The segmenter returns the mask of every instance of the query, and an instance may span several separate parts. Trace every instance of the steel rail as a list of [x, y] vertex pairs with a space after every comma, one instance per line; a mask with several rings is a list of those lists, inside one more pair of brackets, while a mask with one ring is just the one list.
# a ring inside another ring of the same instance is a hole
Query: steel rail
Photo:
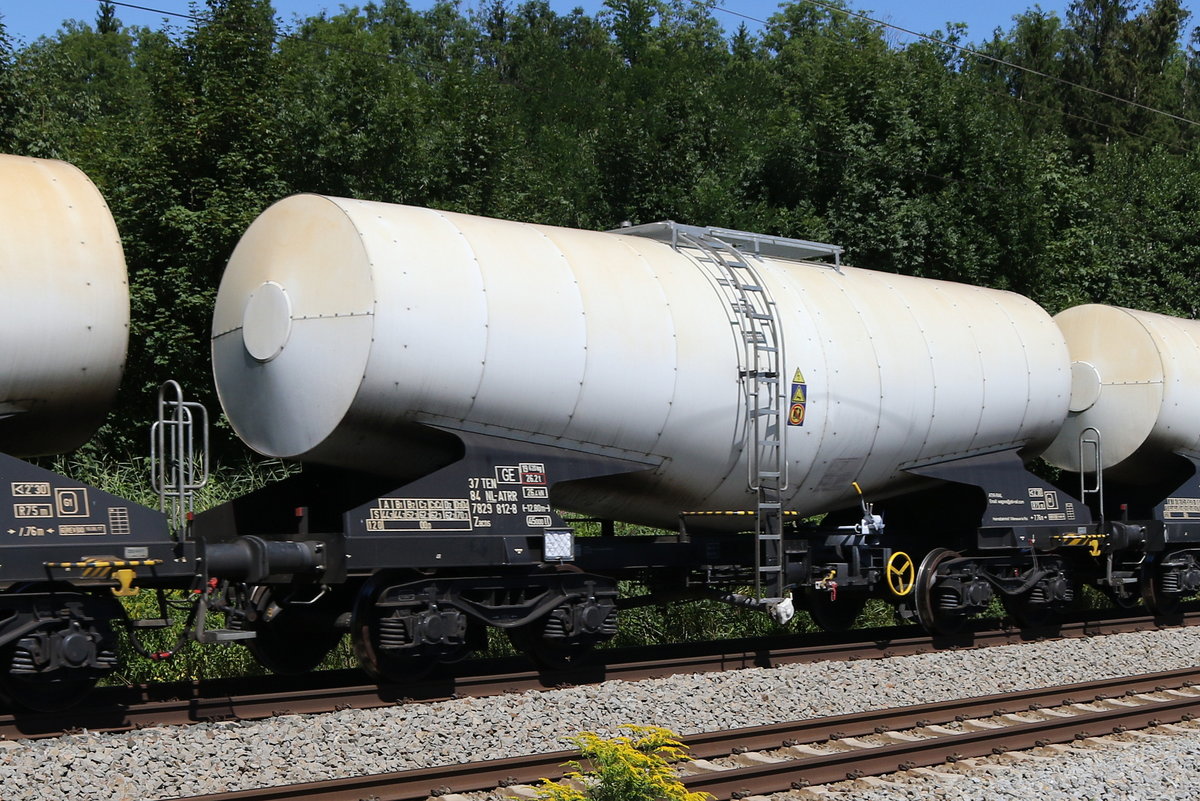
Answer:
[[[1050, 628], [1023, 631], [1013, 628], [980, 629], [949, 637], [928, 635], [912, 626], [824, 634], [602, 651], [600, 663], [567, 671], [546, 672], [524, 669], [522, 659], [482, 660], [451, 666], [444, 676], [403, 686], [366, 683], [360, 670], [334, 671], [298, 677], [274, 676], [98, 689], [90, 706], [53, 713], [0, 713], [0, 739], [55, 737], [76, 728], [99, 732], [116, 732], [156, 725], [183, 725], [216, 720], [259, 720], [286, 714], [322, 714], [346, 708], [374, 708], [412, 701], [433, 701], [465, 696], [478, 697], [614, 680], [634, 681], [668, 676], [812, 662], [882, 658], [946, 650], [975, 648], [1156, 629], [1162, 621], [1146, 616], [1075, 620]], [[1172, 623], [1200, 625], [1200, 610], [1189, 610]]]
[[[1016, 723], [1005, 728], [963, 732], [925, 739], [693, 774], [682, 778], [689, 790], [713, 793], [719, 800], [773, 792], [952, 761], [1189, 719], [1200, 710], [1200, 695], [1149, 701], [1143, 706], [1084, 711], [1075, 716]], [[1045, 707], [1087, 703], [1127, 695], [1156, 693], [1200, 683], [1199, 668], [1008, 693], [690, 736], [682, 738], [696, 759], [711, 759], [745, 751], [786, 750], [795, 746], [1013, 713]], [[193, 797], [179, 801], [281, 801], [292, 798], [307, 801], [424, 801], [432, 796], [483, 791], [514, 784], [531, 784], [544, 777], [554, 779], [563, 776], [563, 763], [580, 757], [578, 752], [562, 751], [545, 754]]]
[[708, 792], [720, 799], [779, 792], [808, 786], [889, 773], [1052, 744], [1056, 744], [1193, 719], [1200, 710], [1200, 696], [1156, 700], [1144, 705], [1082, 712], [1070, 717], [1053, 717], [991, 729], [961, 732], [932, 738], [818, 755], [807, 755], [801, 758], [688, 776], [682, 780], [689, 790]]

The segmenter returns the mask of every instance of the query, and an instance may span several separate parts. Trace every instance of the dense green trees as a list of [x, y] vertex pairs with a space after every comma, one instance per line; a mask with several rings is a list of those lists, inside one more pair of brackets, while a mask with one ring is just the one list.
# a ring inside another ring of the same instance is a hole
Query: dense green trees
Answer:
[[133, 279], [135, 325], [123, 418], [136, 419], [149, 406], [147, 389], [173, 375], [197, 390], [207, 386], [207, 318], [222, 267], [241, 230], [268, 204], [292, 192], [314, 191], [590, 228], [671, 218], [840, 242], [852, 264], [1015, 289], [1052, 309], [1092, 300], [1193, 315], [1200, 306], [1196, 277], [1200, 259], [1200, 42], [1178, 0], [1074, 0], [1063, 19], [1034, 8], [967, 53], [954, 26], [931, 41], [900, 42], [889, 29], [825, 3], [788, 3], [760, 32], [738, 27], [710, 3], [697, 0], [607, 0], [600, 14], [557, 13], [543, 0], [482, 0], [470, 8], [445, 0], [418, 12], [404, 0], [386, 0], [281, 26], [267, 0], [207, 0], [187, 26], [154, 30], [124, 26], [115, 7], [102, 3], [93, 24], [68, 23], [56, 36], [14, 47], [0, 26], [0, 147], [7, 151], [68, 159], [90, 173], [108, 197], [123, 233]]

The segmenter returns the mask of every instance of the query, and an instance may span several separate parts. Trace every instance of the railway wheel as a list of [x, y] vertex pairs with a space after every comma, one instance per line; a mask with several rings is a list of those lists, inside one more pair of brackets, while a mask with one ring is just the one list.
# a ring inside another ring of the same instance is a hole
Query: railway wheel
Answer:
[[933, 634], [952, 635], [960, 632], [966, 625], [967, 615], [954, 609], [947, 609], [949, 597], [945, 591], [939, 590], [938, 573], [939, 567], [951, 560], [961, 558], [957, 552], [943, 548], [935, 548], [928, 553], [921, 563], [917, 571], [913, 590], [918, 618], [922, 626]]
[[[0, 699], [7, 709], [22, 709], [35, 712], [55, 712], [70, 708], [80, 702], [95, 688], [98, 678], [71, 674], [81, 672], [76, 670], [66, 670], [67, 675], [52, 678], [18, 675], [7, 671], [0, 675]], [[20, 654], [15, 645], [0, 649], [0, 663], [9, 664]]]
[[594, 643], [576, 638], [559, 638], [546, 635], [548, 619], [542, 618], [528, 624], [506, 630], [507, 634], [514, 648], [523, 653], [540, 668], [551, 670], [567, 670], [585, 663], [594, 650]]
[[863, 593], [841, 593], [835, 601], [829, 592], [809, 588], [805, 590], [805, 600], [809, 611], [815, 623], [825, 631], [839, 632], [849, 630], [866, 606], [867, 596]]
[[1169, 553], [1163, 555], [1158, 559], [1143, 566], [1141, 579], [1142, 599], [1153, 615], [1159, 618], [1174, 618], [1180, 614], [1183, 601], [1200, 581], [1200, 567], [1191, 553]]
[[1019, 595], [1001, 595], [1001, 600], [1008, 615], [1022, 628], [1034, 629], [1047, 627], [1056, 623], [1060, 612], [1071, 604], [1079, 593], [1078, 583], [1064, 567], [1057, 572], [1048, 574], [1032, 587]]
[[68, 586], [32, 585], [11, 592], [18, 599], [8, 620], [21, 626], [23, 633], [0, 649], [0, 699], [7, 708], [44, 712], [58, 711], [73, 706], [90, 693], [100, 679], [117, 667], [117, 638], [112, 623], [125, 615], [115, 598], [81, 593]]
[[337, 591], [330, 591], [308, 603], [276, 602], [283, 594], [282, 589], [260, 584], [251, 590], [244, 619], [229, 622], [231, 626], [255, 632], [255, 638], [244, 641], [247, 648], [262, 666], [278, 674], [291, 675], [306, 673], [316, 668], [341, 641], [344, 631], [337, 627], [337, 620], [347, 602]]
[[354, 652], [363, 668], [379, 682], [404, 683], [426, 678], [438, 664], [458, 661], [474, 650], [485, 633], [481, 625], [458, 610], [438, 603], [438, 587], [435, 580], [412, 582], [411, 578], [388, 573], [376, 573], [361, 586], [351, 616], [351, 636]]
[[569, 669], [585, 663], [597, 645], [609, 639], [617, 633], [616, 587], [592, 587], [586, 593], [573, 594], [572, 598], [547, 614], [528, 623], [507, 630], [510, 641], [540, 667], [551, 670]]
[[1172, 618], [1178, 616], [1182, 605], [1182, 599], [1180, 595], [1168, 592], [1164, 589], [1162, 575], [1151, 575], [1146, 578], [1142, 585], [1142, 598], [1147, 608], [1155, 618]]
[[1056, 612], [1050, 605], [1032, 598], [1032, 592], [1025, 592], [1018, 596], [1002, 596], [1002, 602], [1006, 612], [1017, 624], [1020, 628], [1027, 629], [1043, 628], [1050, 625], [1056, 619]]
[[1135, 608], [1142, 599], [1129, 585], [1122, 584], [1118, 587], [1104, 586], [1100, 588], [1101, 592], [1117, 609], [1128, 610]]

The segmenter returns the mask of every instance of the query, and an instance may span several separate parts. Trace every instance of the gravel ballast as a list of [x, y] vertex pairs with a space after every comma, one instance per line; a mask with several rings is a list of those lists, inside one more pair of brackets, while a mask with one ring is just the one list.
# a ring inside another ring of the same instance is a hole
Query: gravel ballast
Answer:
[[[340, 712], [318, 716], [284, 716], [265, 721], [212, 723], [114, 734], [81, 733], [52, 740], [0, 742], [0, 783], [5, 801], [64, 799], [160, 799], [506, 757], [569, 747], [565, 738], [582, 730], [614, 733], [621, 724], [654, 724], [686, 734], [965, 697], [1195, 666], [1200, 655], [1200, 629], [1188, 628], [849, 662], [830, 662], [663, 678], [633, 683], [614, 681], [594, 686]], [[1179, 742], [1181, 765], [1196, 756], [1198, 740]]]
[[1200, 753], [1200, 724], [1192, 723], [1085, 740], [1078, 743], [941, 766], [863, 780], [844, 782], [816, 789], [770, 796], [771, 801], [906, 801], [913, 798], [934, 801], [1014, 801], [1072, 799], [1103, 799], [1107, 801], [1182, 801], [1200, 798], [1195, 765]]

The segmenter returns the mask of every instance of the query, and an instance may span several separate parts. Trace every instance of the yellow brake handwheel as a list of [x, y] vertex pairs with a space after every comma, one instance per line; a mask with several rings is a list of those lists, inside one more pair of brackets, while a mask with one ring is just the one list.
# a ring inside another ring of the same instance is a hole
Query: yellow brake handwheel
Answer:
[[889, 558], [886, 564], [886, 580], [889, 588], [894, 595], [902, 597], [911, 593], [915, 583], [915, 566], [911, 557], [903, 551], [896, 551]]

